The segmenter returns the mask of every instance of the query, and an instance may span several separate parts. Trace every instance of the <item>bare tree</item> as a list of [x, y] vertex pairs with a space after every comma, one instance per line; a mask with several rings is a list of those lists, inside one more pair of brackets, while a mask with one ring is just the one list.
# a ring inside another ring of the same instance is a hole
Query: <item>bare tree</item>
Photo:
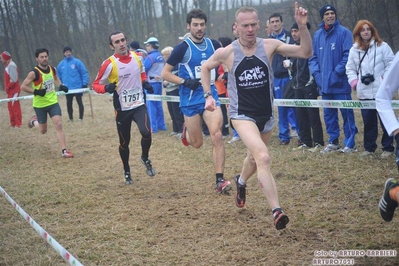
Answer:
[[[0, 0], [0, 48], [9, 50], [20, 68], [21, 77], [25, 76], [32, 66], [36, 64], [33, 53], [36, 48], [45, 47], [50, 51], [50, 63], [56, 65], [62, 58], [62, 47], [66, 45], [73, 47], [75, 53], [85, 62], [91, 77], [95, 74], [102, 61], [113, 53], [108, 44], [108, 38], [110, 33], [116, 30], [124, 32], [129, 41], [133, 39], [137, 40], [141, 43], [151, 36], [155, 36], [160, 40], [161, 46], [174, 45], [179, 42], [178, 37], [183, 35], [186, 31], [186, 15], [193, 8], [200, 8], [208, 15], [207, 36], [214, 38], [222, 36], [232, 36], [231, 29], [235, 11], [243, 5], [252, 5], [256, 1], [250, 0], [134, 0]], [[341, 24], [351, 30], [359, 19], [368, 19], [376, 26], [381, 37], [396, 51], [399, 35], [396, 30], [396, 25], [399, 20], [399, 0], [331, 0], [327, 2], [337, 7], [337, 16]], [[266, 18], [274, 12], [281, 12], [284, 18], [284, 25], [287, 29], [294, 20], [293, 7], [294, 0], [276, 1], [259, 1], [258, 9], [261, 28], [264, 25]], [[314, 32], [322, 21], [319, 14], [320, 7], [327, 3], [326, 0], [302, 0], [300, 4], [309, 10], [308, 17]], [[260, 35], [265, 33], [261, 30]]]

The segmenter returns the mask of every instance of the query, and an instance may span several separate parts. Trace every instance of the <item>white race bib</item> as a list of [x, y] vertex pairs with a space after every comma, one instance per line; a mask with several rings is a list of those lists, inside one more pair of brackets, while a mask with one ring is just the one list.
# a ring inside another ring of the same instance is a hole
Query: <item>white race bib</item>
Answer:
[[[195, 66], [195, 79], [201, 79], [201, 66]], [[215, 72], [213, 69], [211, 72], [210, 80], [211, 84], [214, 84], [215, 80]]]
[[135, 88], [127, 89], [123, 90], [121, 97], [121, 104], [122, 110], [126, 109], [130, 109], [131, 107], [139, 105], [142, 103], [141, 96], [141, 88], [137, 87]]
[[54, 80], [52, 79], [44, 81], [42, 85], [42, 89], [45, 89], [46, 91], [46, 93], [48, 93], [54, 90], [55, 88]]

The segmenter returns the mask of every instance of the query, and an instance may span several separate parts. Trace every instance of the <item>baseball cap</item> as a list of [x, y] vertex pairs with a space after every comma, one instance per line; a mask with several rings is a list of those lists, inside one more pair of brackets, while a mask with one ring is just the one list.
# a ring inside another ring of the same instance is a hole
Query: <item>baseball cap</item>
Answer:
[[159, 43], [158, 39], [154, 37], [150, 37], [146, 42], [143, 43], [146, 44], [150, 43], [158, 45]]

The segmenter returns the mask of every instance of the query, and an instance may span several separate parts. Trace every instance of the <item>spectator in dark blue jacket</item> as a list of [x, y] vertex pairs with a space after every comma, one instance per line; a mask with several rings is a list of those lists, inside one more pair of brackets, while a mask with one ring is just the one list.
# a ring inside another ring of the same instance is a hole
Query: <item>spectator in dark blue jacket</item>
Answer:
[[[348, 60], [349, 51], [352, 46], [352, 35], [351, 31], [341, 25], [337, 18], [337, 13], [335, 7], [331, 5], [325, 5], [320, 10], [320, 16], [323, 21], [319, 25], [319, 30], [316, 31], [313, 38], [313, 55], [309, 60], [309, 64], [310, 70], [318, 86], [323, 100], [352, 100], [351, 93], [351, 88], [346, 75], [346, 64]], [[338, 112], [338, 108], [324, 108], [324, 119], [327, 133], [329, 134], [328, 145], [320, 153], [327, 153], [339, 151], [345, 153], [349, 153], [356, 152], [355, 141], [355, 136], [358, 131], [355, 122], [354, 113], [353, 109], [340, 108], [340, 110], [343, 120], [344, 142], [343, 140], [344, 147], [342, 150], [339, 142], [340, 130]]]

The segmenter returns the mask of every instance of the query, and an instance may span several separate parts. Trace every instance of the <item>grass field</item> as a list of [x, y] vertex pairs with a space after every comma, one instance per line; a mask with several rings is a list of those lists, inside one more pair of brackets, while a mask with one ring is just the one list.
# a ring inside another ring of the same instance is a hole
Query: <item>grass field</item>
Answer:
[[[137, 128], [133, 126], [130, 159], [134, 185], [124, 185], [122, 165], [118, 153], [118, 142], [110, 97], [92, 95], [94, 118], [91, 117], [88, 94], [84, 98], [86, 113], [83, 123], [67, 123], [65, 97], [59, 97], [64, 116], [63, 120], [69, 149], [76, 155], [74, 159], [62, 159], [54, 128], [51, 124], [46, 135], [41, 135], [37, 130], [28, 128], [27, 123], [33, 112], [30, 100], [22, 101], [23, 126], [20, 130], [9, 128], [7, 105], [0, 103], [0, 185], [43, 228], [84, 265], [311, 265], [317, 255], [344, 250], [366, 251], [371, 250], [399, 250], [399, 216], [397, 212], [392, 223], [385, 223], [379, 215], [377, 206], [386, 178], [398, 176], [393, 157], [385, 161], [379, 157], [359, 158], [358, 154], [333, 154], [325, 155], [292, 150], [296, 145], [296, 139], [288, 146], [279, 146], [276, 133], [271, 140], [272, 172], [275, 178], [282, 206], [291, 219], [288, 227], [280, 232], [275, 230], [270, 208], [259, 188], [255, 176], [250, 179], [247, 186], [247, 203], [243, 209], [236, 208], [234, 201], [235, 187], [230, 195], [216, 195], [213, 190], [214, 180], [210, 140], [206, 140], [203, 147], [198, 150], [184, 147], [176, 137], [170, 136], [171, 128], [169, 116], [166, 111], [168, 131], [154, 134], [150, 157], [158, 174], [153, 178], [148, 177], [140, 160], [140, 138]], [[5, 198], [0, 197], [0, 265], [65, 265], [63, 259], [42, 239]], [[233, 184], [233, 177], [240, 171], [246, 151], [242, 142], [228, 144], [226, 139], [226, 162], [225, 175]], [[399, 256], [388, 257], [348, 256], [358, 265], [399, 265]], [[358, 128], [357, 147], [362, 152], [362, 127], [360, 111], [356, 110]], [[74, 101], [75, 116], [78, 106]], [[6, 98], [2, 90], [0, 98]]]

